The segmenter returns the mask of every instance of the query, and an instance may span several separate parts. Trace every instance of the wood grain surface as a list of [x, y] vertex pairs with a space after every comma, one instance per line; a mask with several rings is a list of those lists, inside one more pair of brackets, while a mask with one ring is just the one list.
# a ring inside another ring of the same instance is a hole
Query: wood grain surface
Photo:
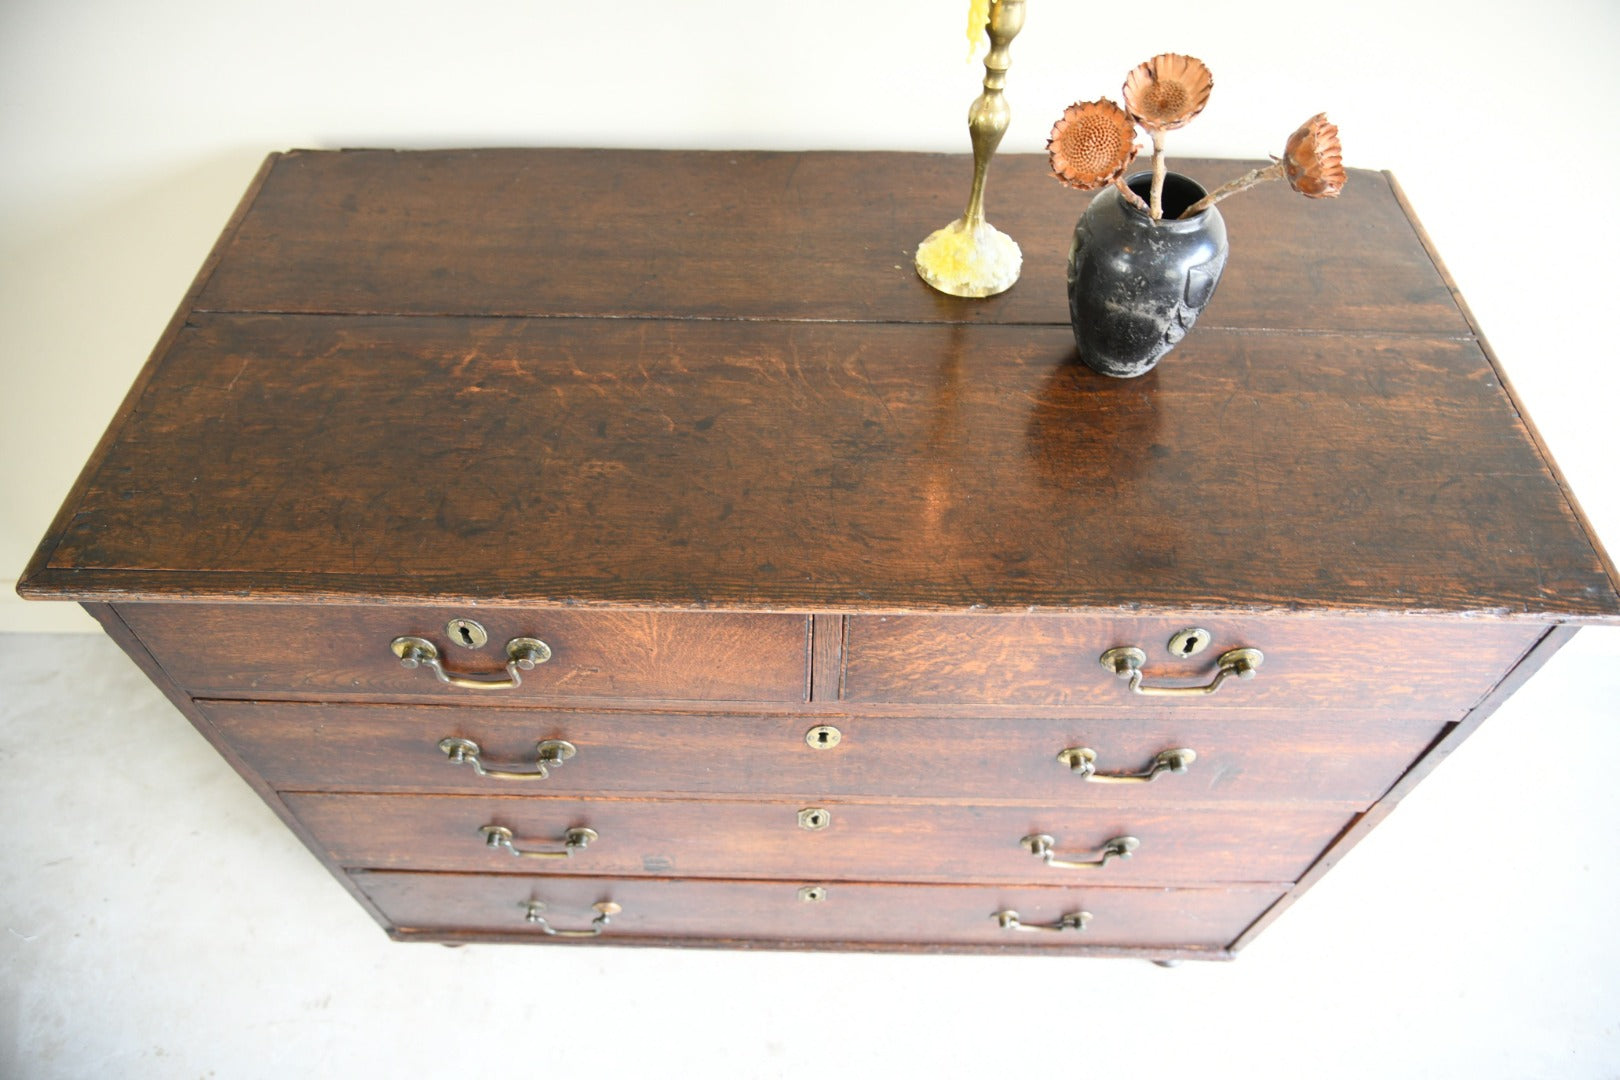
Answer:
[[[813, 320], [921, 323], [1068, 323], [1064, 277], [1071, 232], [1089, 199], [1051, 179], [1044, 155], [997, 155], [990, 217], [1025, 251], [1021, 280], [1008, 293], [984, 301], [944, 297], [921, 283], [910, 262], [920, 240], [960, 215], [972, 172], [971, 157], [933, 154], [478, 150], [431, 152], [297, 152], [282, 156], [198, 305], [201, 310]], [[1232, 240], [1231, 262], [1199, 326], [1405, 332], [1464, 337], [1470, 332], [1440, 275], [1416, 240], [1385, 176], [1354, 169], [1342, 196], [1330, 203], [1309, 203], [1281, 185], [1268, 185], [1222, 205]], [[1256, 162], [1176, 160], [1176, 167], [1211, 185], [1236, 177]]]
[[[1210, 646], [1191, 658], [1173, 658], [1167, 644], [1188, 620], [1124, 616], [871, 616], [850, 616], [845, 699], [852, 702], [996, 703], [1134, 710], [1194, 705], [1214, 709], [1364, 709], [1427, 715], [1446, 721], [1458, 720], [1540, 636], [1543, 628], [1521, 623], [1428, 619], [1259, 618], [1227, 615], [1199, 621], [1213, 635]], [[1223, 652], [1238, 647], [1261, 648], [1265, 660], [1250, 680], [1227, 679], [1212, 695], [1171, 699], [1138, 696], [1100, 662], [1101, 653], [1114, 646], [1137, 646], [1147, 653], [1144, 686], [1195, 687], [1211, 683]]]
[[[24, 596], [81, 600], [248, 781], [395, 936], [450, 940], [551, 941], [522, 919], [523, 903], [543, 898], [562, 929], [584, 927], [597, 899], [625, 905], [601, 943], [1228, 956], [1337, 859], [1581, 622], [1620, 622], [1620, 583], [1390, 177], [1356, 170], [1339, 200], [1315, 205], [1274, 184], [1223, 206], [1234, 248], [1218, 293], [1193, 333], [1150, 376], [1122, 383], [1089, 373], [1075, 358], [1062, 281], [1068, 236], [1086, 201], [1055, 184], [1038, 155], [998, 158], [992, 219], [1025, 246], [1024, 278], [1003, 297], [969, 302], [932, 293], [910, 268], [916, 241], [958, 215], [971, 163], [962, 155], [502, 150], [294, 152], [268, 160], [19, 583]], [[495, 675], [508, 637], [541, 637], [554, 653], [513, 691], [469, 691], [400, 667], [387, 643], [405, 633], [433, 639], [456, 674]], [[1194, 700], [1135, 698], [1096, 659], [1119, 644], [1146, 649], [1148, 684], [1197, 685], [1234, 646], [1266, 651], [1258, 677]], [[447, 734], [476, 740], [492, 768], [532, 760], [537, 740], [568, 738], [579, 754], [538, 783], [480, 778], [436, 749]], [[1195, 748], [1193, 769], [1146, 785], [1087, 785], [1055, 759], [1068, 746], [1092, 747], [1103, 772], [1143, 768], [1163, 749]], [[1060, 856], [1085, 857], [1114, 836], [1139, 837], [1136, 856], [1091, 871], [1046, 867], [1019, 842], [1048, 832]], [[526, 860], [484, 845], [484, 824], [509, 826], [519, 846], [552, 847], [575, 825], [600, 838], [570, 859]], [[1009, 906], [1034, 923], [1083, 907], [1096, 917], [1084, 935], [1009, 934], [990, 917]], [[1168, 635], [1197, 624], [1216, 639], [1196, 658], [1170, 657]], [[446, 621], [477, 618], [493, 639], [482, 650], [451, 645]], [[1213, 186], [1249, 163], [1190, 161], [1186, 171]], [[812, 724], [840, 727], [836, 749], [806, 744]], [[799, 826], [810, 807], [831, 816], [825, 830]], [[800, 902], [800, 885], [826, 886], [825, 902]]]
[[[1204, 802], [1291, 801], [1333, 802], [1361, 808], [1376, 800], [1439, 735], [1441, 723], [1431, 718], [1321, 710], [1234, 715], [1222, 710], [1161, 708], [1090, 718], [968, 718], [630, 713], [206, 701], [197, 706], [240, 757], [277, 789], [286, 791], [493, 794], [644, 794], [755, 795], [982, 800], [1075, 806], [1182, 805]], [[476, 741], [486, 768], [533, 771], [539, 741], [560, 738], [576, 746], [579, 754], [537, 781], [479, 777], [468, 765], [452, 763], [437, 746], [447, 736]], [[1149, 785], [1088, 782], [1057, 759], [1059, 751], [1081, 747], [1095, 750], [1099, 774], [1141, 772], [1164, 750], [1190, 747], [1198, 756], [1186, 773], [1161, 775]], [[806, 735], [820, 723], [835, 726], [840, 739], [831, 749], [815, 749]]]
[[[240, 604], [121, 604], [118, 609], [175, 680], [199, 697], [286, 694], [510, 704], [544, 702], [556, 697], [804, 702], [807, 689], [808, 620], [804, 616], [700, 612], [592, 611], [325, 605], [316, 607]], [[483, 678], [505, 678], [505, 641], [534, 636], [552, 648], [552, 659], [523, 674], [521, 686], [512, 689], [478, 690], [441, 683], [425, 667], [407, 671], [390, 648], [390, 641], [407, 634], [432, 640], [448, 673]], [[445, 627], [453, 617], [475, 618], [489, 634], [489, 643], [477, 650], [453, 645]]]
[[[290, 793], [282, 799], [340, 867], [579, 875], [1064, 884], [1079, 878], [1094, 884], [1286, 883], [1294, 881], [1351, 821], [1352, 813], [1329, 805], [1201, 809], [1197, 814], [1155, 806], [1092, 808], [944, 804], [925, 807], [839, 798], [820, 800], [809, 808], [796, 801], [752, 802], [522, 796], [493, 797]], [[1051, 868], [1019, 846], [1023, 836], [1042, 833], [1054, 836], [1059, 854], [1084, 857], [1115, 836], [1134, 835], [1142, 842], [1135, 855], [1092, 870]], [[510, 828], [516, 845], [555, 850], [568, 828], [589, 827], [601, 838], [567, 859], [528, 859], [486, 846], [479, 829], [487, 824]], [[831, 814], [831, 823], [817, 832], [799, 827], [799, 811], [816, 807]]]
[[[1160, 889], [1067, 886], [1043, 888], [902, 885], [851, 883], [828, 886], [823, 902], [799, 901], [800, 882], [683, 881], [378, 872], [354, 873], [354, 881], [401, 930], [505, 930], [545, 941], [544, 931], [525, 922], [529, 901], [545, 903], [544, 917], [558, 930], [589, 929], [597, 901], [609, 900], [623, 908], [593, 941], [602, 945], [645, 936], [820, 942], [921, 943], [962, 942], [1059, 949], [1088, 945], [1223, 948], [1280, 896], [1277, 890], [1250, 888]], [[1027, 923], [1055, 922], [1066, 914], [1083, 911], [1093, 916], [1083, 932], [1043, 933], [1002, 930], [994, 914], [1013, 909]]]
[[59, 546], [21, 586], [26, 594], [418, 600], [826, 610], [1228, 609], [1437, 611], [1545, 618], [1604, 618], [1620, 606], [1594, 551], [1475, 343], [1440, 339], [1256, 335], [1200, 327], [1154, 375], [1121, 382], [1079, 368], [1066, 329], [677, 321], [195, 316], [85, 490]]

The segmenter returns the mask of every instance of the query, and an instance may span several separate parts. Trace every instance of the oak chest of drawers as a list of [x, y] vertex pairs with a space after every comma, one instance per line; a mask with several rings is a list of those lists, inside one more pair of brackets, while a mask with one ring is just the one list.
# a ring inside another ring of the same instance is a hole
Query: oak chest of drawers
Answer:
[[[1358, 171], [1338, 203], [1319, 207], [1264, 189], [1232, 206], [1232, 261], [1200, 327], [1150, 376], [1117, 383], [1076, 365], [1062, 286], [1065, 235], [1081, 205], [1029, 157], [998, 160], [998, 224], [1025, 244], [1024, 280], [1002, 298], [961, 302], [931, 293], [909, 269], [909, 248], [954, 209], [965, 160], [924, 155], [463, 151], [290, 153], [268, 160], [24, 576], [23, 594], [81, 601], [387, 930], [398, 939], [1120, 953], [1159, 959], [1230, 956], [1334, 862], [1580, 625], [1620, 616], [1614, 573], [1386, 175]], [[1234, 172], [1232, 163], [1192, 164], [1205, 180]]]

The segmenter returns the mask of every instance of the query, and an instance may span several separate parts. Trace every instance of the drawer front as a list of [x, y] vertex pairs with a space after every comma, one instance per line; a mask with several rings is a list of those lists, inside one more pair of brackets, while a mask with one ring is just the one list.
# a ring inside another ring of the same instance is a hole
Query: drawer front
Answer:
[[[244, 605], [121, 605], [119, 613], [177, 683], [198, 697], [296, 696], [445, 701], [498, 705], [576, 698], [603, 698], [798, 702], [806, 699], [808, 619], [797, 615], [493, 609], [335, 605], [296, 606]], [[390, 643], [405, 635], [432, 642], [447, 676], [499, 682], [508, 681], [506, 642], [533, 637], [548, 646], [551, 658], [520, 674], [517, 688], [470, 688], [442, 683], [426, 665], [405, 669]], [[456, 644], [451, 619], [475, 619], [489, 638], [481, 648]]]
[[[478, 794], [685, 793], [1011, 800], [1076, 806], [1171, 805], [1215, 801], [1310, 801], [1365, 806], [1381, 795], [1439, 733], [1439, 725], [1427, 719], [1328, 711], [1305, 714], [1157, 708], [1080, 718], [936, 718], [653, 714], [296, 703], [213, 702], [199, 706], [227, 742], [276, 789], [289, 791], [424, 792]], [[541, 742], [565, 741], [575, 752], [560, 764], [542, 764]], [[1161, 753], [1192, 750], [1183, 772], [1152, 771]], [[1080, 749], [1094, 752], [1093, 773], [1071, 767], [1059, 755]], [[480, 768], [519, 776], [480, 776], [467, 759], [473, 743]], [[1118, 782], [1119, 774], [1145, 775], [1152, 782]], [[457, 739], [458, 763], [440, 746]]]
[[[1245, 888], [1159, 889], [1092, 887], [981, 887], [849, 883], [821, 886], [820, 900], [800, 899], [807, 882], [671, 881], [361, 871], [351, 877], [397, 930], [447, 933], [462, 930], [500, 933], [553, 941], [581, 940], [548, 935], [545, 928], [566, 933], [599, 930], [590, 940], [602, 942], [666, 937], [743, 941], [903, 944], [949, 943], [1054, 948], [1081, 946], [1224, 948], [1281, 896], [1278, 890]], [[1021, 931], [1003, 925], [1002, 912], [1015, 912], [1022, 926], [1058, 925], [1065, 916], [1088, 913], [1083, 930]], [[604, 902], [621, 908], [598, 927], [593, 924]]]
[[[1261, 649], [1264, 661], [1250, 679], [1227, 678], [1214, 693], [1152, 699], [1161, 703], [1197, 703], [1212, 708], [1337, 708], [1429, 713], [1438, 721], [1456, 721], [1516, 663], [1544, 631], [1541, 626], [1496, 622], [1419, 619], [1221, 618], [1208, 620], [1085, 616], [857, 616], [849, 618], [844, 698], [848, 701], [1033, 705], [1138, 708], [1146, 700], [1099, 662], [1105, 650], [1133, 646], [1145, 653], [1142, 686], [1191, 688], [1212, 683], [1224, 653], [1242, 647]], [[1192, 656], [1173, 657], [1169, 643], [1178, 630], [1203, 627], [1212, 635], [1208, 646]]]
[[[1049, 809], [976, 805], [888, 804], [825, 800], [810, 806], [795, 802], [720, 802], [443, 796], [288, 794], [283, 799], [340, 866], [356, 868], [596, 875], [960, 882], [1147, 884], [1294, 882], [1351, 819], [1348, 811], [1306, 807], [1233, 810]], [[1132, 857], [1105, 859], [1105, 865], [1071, 869], [1048, 865], [1025, 847], [1025, 836], [1051, 835], [1055, 855], [1076, 861], [1097, 861], [1108, 841], [1129, 836], [1139, 841]], [[485, 843], [484, 828], [509, 829], [513, 848], [557, 853], [570, 829], [592, 829], [597, 836], [569, 857], [522, 858]], [[806, 810], [824, 814], [825, 826], [811, 831], [798, 824]]]

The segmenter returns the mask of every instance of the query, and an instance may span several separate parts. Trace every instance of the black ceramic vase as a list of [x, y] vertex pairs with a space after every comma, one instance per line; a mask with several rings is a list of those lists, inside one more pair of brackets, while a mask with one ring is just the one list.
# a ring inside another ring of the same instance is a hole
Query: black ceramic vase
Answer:
[[[1110, 185], [1095, 197], [1075, 226], [1068, 266], [1068, 292], [1071, 320], [1081, 360], [1100, 374], [1122, 378], [1144, 375], [1183, 338], [1212, 296], [1229, 252], [1222, 215], [1213, 206], [1184, 221], [1176, 216], [1207, 193], [1198, 183], [1180, 174], [1168, 173], [1162, 193], [1163, 218], [1157, 223], [1127, 200]], [[1128, 186], [1147, 201], [1152, 174], [1140, 173], [1127, 180]]]

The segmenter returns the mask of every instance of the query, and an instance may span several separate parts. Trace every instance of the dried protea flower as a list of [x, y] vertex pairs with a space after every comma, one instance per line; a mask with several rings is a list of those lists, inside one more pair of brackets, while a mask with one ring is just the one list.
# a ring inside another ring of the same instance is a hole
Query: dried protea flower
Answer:
[[1161, 54], [1133, 69], [1125, 79], [1122, 92], [1125, 105], [1138, 124], [1150, 132], [1179, 129], [1199, 114], [1208, 102], [1213, 83], [1209, 69], [1198, 58], [1177, 54]]
[[1346, 175], [1342, 162], [1342, 153], [1337, 126], [1327, 121], [1325, 113], [1319, 113], [1304, 123], [1289, 137], [1281, 163], [1287, 180], [1295, 190], [1311, 198], [1336, 198], [1346, 181]]
[[1138, 149], [1134, 141], [1135, 131], [1130, 115], [1107, 98], [1085, 103], [1076, 103], [1067, 108], [1053, 128], [1047, 145], [1053, 174], [1066, 185], [1081, 190], [1092, 190], [1105, 186], [1120, 177], [1136, 156]]
[[1212, 87], [1212, 77], [1207, 67], [1199, 59], [1179, 54], [1160, 54], [1132, 70], [1127, 76], [1122, 89], [1123, 98], [1132, 116], [1150, 135], [1153, 147], [1153, 175], [1150, 192], [1150, 217], [1158, 221], [1162, 215], [1162, 192], [1166, 171], [1164, 156], [1165, 132], [1183, 126], [1201, 112], [1208, 100]]

